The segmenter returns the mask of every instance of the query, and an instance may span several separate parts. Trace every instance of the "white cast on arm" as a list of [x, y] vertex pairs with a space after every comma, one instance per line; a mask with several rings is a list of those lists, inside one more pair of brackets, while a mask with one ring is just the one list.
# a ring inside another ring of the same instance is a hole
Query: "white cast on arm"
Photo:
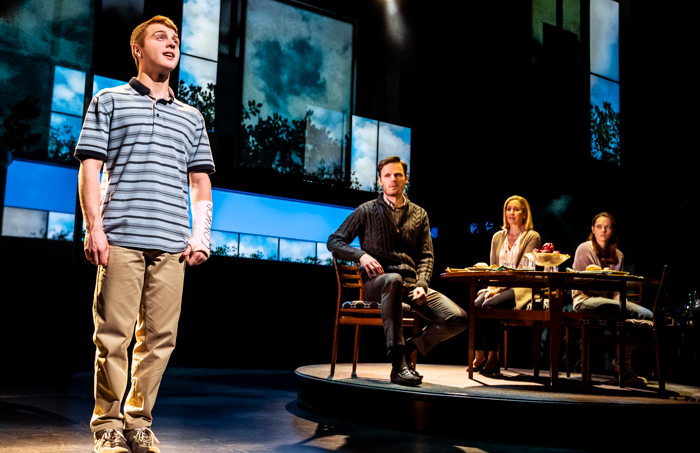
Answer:
[[196, 202], [192, 206], [192, 225], [193, 225], [191, 238], [189, 242], [193, 252], [201, 251], [208, 257], [210, 256], [210, 235], [212, 222], [213, 202], [204, 200]]

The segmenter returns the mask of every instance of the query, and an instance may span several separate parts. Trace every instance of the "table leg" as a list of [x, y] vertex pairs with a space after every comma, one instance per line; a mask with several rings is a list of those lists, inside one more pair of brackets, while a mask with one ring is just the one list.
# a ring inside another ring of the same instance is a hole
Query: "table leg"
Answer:
[[563, 300], [563, 291], [561, 287], [554, 289], [550, 286], [550, 295], [552, 292], [556, 295], [550, 299], [550, 366], [551, 384], [552, 388], [556, 388], [558, 383], [558, 370], [559, 360], [560, 338], [562, 320]]
[[626, 301], [627, 285], [626, 281], [623, 281], [620, 293], [620, 316], [622, 317], [626, 317]]
[[473, 366], [474, 356], [475, 334], [475, 310], [476, 288], [476, 282], [470, 284], [469, 298], [468, 302], [469, 306], [469, 339], [468, 362], [468, 378], [473, 380]]

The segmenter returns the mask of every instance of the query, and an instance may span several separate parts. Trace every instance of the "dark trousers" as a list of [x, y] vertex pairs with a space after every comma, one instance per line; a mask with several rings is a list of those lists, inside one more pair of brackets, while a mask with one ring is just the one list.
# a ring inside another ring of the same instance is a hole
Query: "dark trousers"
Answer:
[[427, 289], [427, 303], [419, 305], [411, 299], [415, 285], [405, 282], [400, 274], [394, 273], [387, 273], [364, 282], [366, 300], [381, 302], [381, 314], [387, 347], [405, 344], [404, 340], [402, 323], [403, 313], [403, 303], [410, 305], [411, 309], [427, 320], [432, 322], [420, 335], [412, 340], [422, 355], [426, 355], [436, 344], [465, 330], [468, 325], [468, 315], [464, 310], [444, 295], [431, 289]]
[[[475, 324], [475, 350], [494, 351], [498, 351], [502, 330], [500, 320], [496, 319], [489, 319], [477, 318]], [[479, 295], [475, 301], [475, 308], [482, 308], [513, 309], [515, 306], [515, 292], [511, 289], [503, 291], [488, 299], [484, 299], [484, 294]]]

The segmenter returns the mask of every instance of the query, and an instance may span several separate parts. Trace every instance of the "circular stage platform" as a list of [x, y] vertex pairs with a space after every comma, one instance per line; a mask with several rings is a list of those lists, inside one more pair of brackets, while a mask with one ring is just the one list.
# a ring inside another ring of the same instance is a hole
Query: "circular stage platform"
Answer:
[[333, 417], [369, 424], [455, 436], [474, 437], [497, 437], [503, 441], [529, 439], [537, 443], [576, 444], [595, 443], [593, 432], [580, 429], [608, 426], [611, 433], [618, 433], [629, 441], [628, 432], [644, 433], [644, 425], [651, 422], [655, 433], [671, 433], [667, 429], [678, 430], [685, 420], [696, 420], [700, 413], [700, 388], [667, 383], [665, 393], [660, 395], [655, 381], [642, 388], [621, 388], [608, 376], [593, 376], [594, 387], [589, 394], [581, 390], [580, 373], [568, 378], [560, 372], [558, 389], [549, 387], [549, 372], [545, 369], [536, 379], [531, 370], [514, 369], [503, 370], [500, 376], [491, 377], [475, 374], [473, 380], [468, 379], [465, 366], [433, 365], [419, 365], [418, 371], [425, 376], [420, 387], [404, 387], [389, 382], [390, 364], [358, 364], [356, 377], [351, 375], [352, 364], [337, 364], [335, 376], [330, 376], [330, 364], [303, 366], [296, 370], [298, 381], [298, 403], [301, 407]]

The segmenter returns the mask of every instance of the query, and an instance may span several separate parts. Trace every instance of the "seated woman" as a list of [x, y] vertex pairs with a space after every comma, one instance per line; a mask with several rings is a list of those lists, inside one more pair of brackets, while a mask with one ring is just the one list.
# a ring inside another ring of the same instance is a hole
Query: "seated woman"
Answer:
[[[602, 269], [608, 268], [619, 271], [623, 270], [624, 257], [622, 252], [617, 247], [618, 243], [615, 218], [607, 212], [601, 212], [594, 217], [591, 228], [591, 232], [586, 242], [579, 245], [575, 254], [573, 269], [579, 271], [585, 271], [588, 266], [597, 266]], [[620, 292], [572, 290], [573, 308], [575, 312], [588, 312], [605, 315], [614, 315], [619, 314], [619, 308]], [[626, 313], [628, 317], [640, 319], [652, 319], [653, 315], [651, 311], [639, 305], [626, 301]]]
[[[597, 266], [601, 269], [623, 270], [624, 257], [622, 252], [617, 248], [618, 243], [615, 218], [607, 212], [601, 212], [593, 218], [590, 234], [586, 242], [579, 245], [575, 254], [573, 269], [579, 271], [585, 271], [590, 266]], [[574, 312], [588, 312], [601, 315], [619, 315], [620, 302], [620, 292], [590, 291], [572, 290]], [[653, 320], [653, 314], [650, 310], [634, 303], [626, 301], [626, 317]], [[632, 354], [636, 348], [626, 347], [626, 372], [630, 377], [628, 384], [638, 383], [639, 379], [632, 365]], [[618, 367], [616, 359], [612, 366]]]
[[[530, 207], [526, 199], [515, 195], [507, 199], [504, 205], [502, 230], [493, 235], [490, 258], [490, 264], [518, 266], [525, 253], [529, 253], [540, 246], [540, 235], [534, 230]], [[476, 319], [474, 370], [489, 375], [500, 373], [500, 367], [498, 361], [498, 352], [501, 333], [500, 321], [493, 319]], [[491, 287], [478, 296], [475, 302], [475, 308], [523, 309], [530, 300], [531, 290], [527, 288], [495, 288]], [[484, 354], [484, 350], [488, 351], [488, 360]]]

